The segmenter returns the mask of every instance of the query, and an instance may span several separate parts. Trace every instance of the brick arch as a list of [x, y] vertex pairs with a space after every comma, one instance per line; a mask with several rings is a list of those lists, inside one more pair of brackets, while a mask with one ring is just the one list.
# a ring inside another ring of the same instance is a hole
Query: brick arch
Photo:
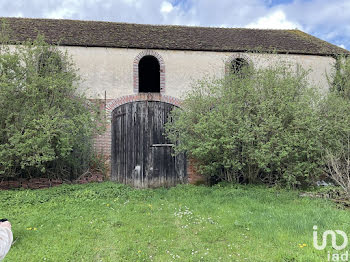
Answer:
[[180, 99], [173, 97], [160, 94], [134, 94], [132, 95], [124, 96], [113, 100], [106, 104], [106, 116], [107, 120], [106, 128], [103, 134], [99, 135], [94, 138], [94, 142], [95, 148], [97, 152], [106, 156], [110, 161], [111, 153], [111, 146], [112, 142], [111, 129], [112, 114], [114, 109], [123, 104], [138, 101], [158, 101], [168, 103], [180, 107], [182, 102]]
[[168, 103], [174, 105], [178, 107], [181, 107], [181, 100], [177, 98], [169, 96], [159, 94], [145, 93], [139, 93], [141, 94], [136, 94], [132, 95], [124, 96], [111, 101], [106, 105], [106, 114], [107, 118], [111, 120], [113, 110], [121, 105], [125, 104], [126, 103], [138, 101], [158, 101]]
[[253, 62], [251, 58], [246, 54], [239, 53], [235, 53], [228, 58], [225, 63], [225, 74], [227, 74], [229, 73], [232, 61], [238, 58], [240, 58], [246, 61], [251, 66], [253, 66]]
[[139, 91], [139, 63], [141, 59], [145, 56], [153, 56], [158, 60], [160, 67], [160, 93], [164, 93], [165, 91], [165, 64], [163, 59], [159, 53], [153, 50], [145, 50], [138, 54], [135, 58], [133, 64], [133, 87], [134, 93], [138, 93]]

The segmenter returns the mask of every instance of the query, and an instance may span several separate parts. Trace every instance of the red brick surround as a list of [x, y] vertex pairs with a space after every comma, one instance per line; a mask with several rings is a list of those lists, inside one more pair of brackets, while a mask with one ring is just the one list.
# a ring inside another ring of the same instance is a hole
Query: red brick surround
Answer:
[[164, 93], [165, 91], [165, 64], [163, 58], [156, 51], [152, 50], [145, 50], [138, 54], [134, 60], [133, 65], [133, 87], [134, 93], [138, 93], [139, 91], [139, 63], [141, 59], [145, 56], [154, 56], [158, 60], [160, 67], [160, 93]]
[[[119, 106], [128, 103], [138, 101], [159, 101], [168, 103], [176, 106], [181, 108], [181, 100], [177, 98], [172, 97], [161, 94], [147, 93], [140, 93], [138, 94], [130, 95], [121, 97], [116, 99], [111, 99], [107, 100], [105, 105], [106, 111], [107, 124], [105, 133], [95, 138], [95, 147], [98, 152], [108, 157], [109, 161], [111, 156], [111, 145], [112, 141], [111, 134], [111, 123], [113, 110]], [[187, 171], [189, 178], [189, 182], [193, 184], [205, 183], [205, 178], [199, 175], [195, 170], [193, 160], [188, 160], [188, 166]]]
[[111, 153], [111, 126], [112, 114], [113, 110], [119, 106], [130, 102], [141, 101], [159, 101], [164, 102], [180, 107], [181, 105], [181, 100], [177, 98], [172, 97], [161, 94], [147, 93], [140, 93], [138, 94], [130, 95], [121, 97], [116, 99], [108, 100], [106, 106], [105, 105], [106, 111], [106, 116], [107, 120], [106, 131], [101, 135], [95, 138], [95, 147], [98, 152], [106, 156], [110, 157]]
[[130, 95], [121, 97], [113, 100], [106, 104], [106, 114], [109, 119], [112, 115], [113, 110], [119, 106], [126, 103], [138, 101], [156, 101], [165, 102], [176, 106], [179, 107], [181, 106], [181, 100], [177, 98], [161, 94], [153, 93], [137, 93], [139, 94]]

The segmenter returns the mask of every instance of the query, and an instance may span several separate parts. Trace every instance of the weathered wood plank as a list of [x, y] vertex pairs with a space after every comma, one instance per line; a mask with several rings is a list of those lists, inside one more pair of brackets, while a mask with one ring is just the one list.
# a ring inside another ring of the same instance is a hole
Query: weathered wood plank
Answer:
[[179, 183], [185, 183], [186, 177], [186, 159], [184, 155], [173, 156], [173, 144], [170, 144], [164, 134], [164, 125], [168, 120], [168, 115], [174, 106], [163, 102], [147, 101], [139, 101], [125, 104], [115, 109], [113, 113], [112, 126], [112, 179], [124, 183], [132, 185], [139, 188], [166, 186], [173, 186]]

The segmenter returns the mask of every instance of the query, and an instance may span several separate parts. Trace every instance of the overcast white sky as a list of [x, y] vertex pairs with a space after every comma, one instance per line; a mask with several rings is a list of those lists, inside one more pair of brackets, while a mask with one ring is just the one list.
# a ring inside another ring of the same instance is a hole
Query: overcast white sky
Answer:
[[297, 28], [320, 38], [347, 49], [350, 49], [350, 0], [0, 0], [0, 16], [8, 17], [61, 18], [139, 23], [154, 24], [170, 24], [229, 27], [270, 28], [277, 29], [292, 29]]

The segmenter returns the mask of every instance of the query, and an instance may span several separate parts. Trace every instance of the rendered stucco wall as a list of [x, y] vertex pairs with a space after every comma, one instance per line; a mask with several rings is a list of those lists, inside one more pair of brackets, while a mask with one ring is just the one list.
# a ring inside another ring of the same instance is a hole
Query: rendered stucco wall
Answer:
[[[190, 51], [154, 50], [163, 58], [165, 65], [165, 95], [181, 98], [181, 96], [185, 91], [190, 89], [193, 82], [204, 77], [219, 77], [224, 75], [225, 71], [225, 63], [233, 57], [242, 56], [249, 59], [256, 67], [266, 66], [282, 62], [288, 63], [296, 67], [298, 63], [305, 69], [310, 70], [309, 78], [311, 82], [325, 90], [328, 88], [327, 73], [329, 76], [332, 69], [332, 64], [336, 61], [332, 58], [323, 56], [297, 55], [273, 54], [257, 54], [214, 52]], [[133, 89], [134, 80], [133, 75], [133, 63], [136, 56], [145, 50], [135, 49], [107, 48], [89, 47], [60, 47], [66, 50], [71, 54], [77, 66], [84, 81], [82, 87], [87, 93], [90, 98], [97, 98], [104, 99], [104, 95], [106, 90], [107, 99], [115, 99], [122, 96], [131, 95], [135, 93]]]

